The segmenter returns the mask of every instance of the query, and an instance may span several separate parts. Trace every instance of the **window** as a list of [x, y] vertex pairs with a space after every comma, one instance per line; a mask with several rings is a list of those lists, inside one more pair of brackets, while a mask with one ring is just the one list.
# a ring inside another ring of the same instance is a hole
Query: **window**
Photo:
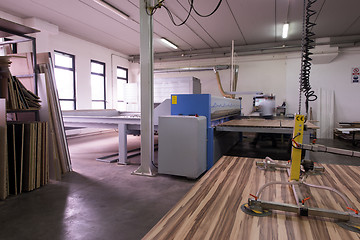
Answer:
[[128, 83], [128, 69], [120, 67], [117, 67], [117, 94], [118, 98], [117, 103], [117, 109], [120, 111], [126, 111], [126, 103], [124, 99], [124, 88], [126, 83]]
[[106, 100], [105, 79], [105, 63], [97, 61], [91, 60], [91, 87], [92, 105], [92, 109], [106, 109]]
[[55, 79], [58, 92], [61, 110], [76, 110], [76, 102], [75, 79], [75, 56], [73, 55], [57, 51], [54, 52], [55, 58], [55, 70], [54, 68], [55, 75]]

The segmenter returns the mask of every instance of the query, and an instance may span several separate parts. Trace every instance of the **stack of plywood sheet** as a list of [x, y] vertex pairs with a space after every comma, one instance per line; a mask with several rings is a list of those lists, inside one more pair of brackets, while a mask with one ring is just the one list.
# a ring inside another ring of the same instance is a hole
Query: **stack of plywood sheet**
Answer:
[[8, 161], [8, 185], [9, 193], [15, 195], [19, 194], [23, 191], [30, 191], [45, 185], [49, 180], [49, 163], [47, 149], [47, 122], [30, 122], [28, 123], [8, 123], [7, 128]]
[[53, 160], [50, 164], [50, 170], [51, 178], [60, 179], [61, 175], [72, 170], [70, 156], [68, 149], [63, 120], [61, 111], [59, 101], [53, 69], [52, 65], [53, 66], [50, 53], [46, 53], [42, 54], [38, 54], [38, 59], [40, 72], [39, 79], [39, 95], [41, 95], [43, 100], [43, 105], [45, 105], [46, 109], [40, 111], [40, 118], [45, 121], [49, 121], [49, 138], [52, 142], [52, 146], [49, 147], [53, 150], [50, 153]]
[[[40, 98], [27, 89], [21, 81], [17, 78], [12, 76], [9, 70], [10, 58], [0, 58], [0, 200], [5, 199], [10, 193], [15, 195], [25, 191], [30, 191], [40, 187], [48, 183], [50, 177], [57, 180], [61, 179], [62, 174], [71, 170], [71, 165], [62, 119], [52, 67], [51, 58], [45, 58], [47, 62], [39, 66], [43, 71], [43, 82], [40, 82], [39, 89], [44, 93]], [[40, 120], [32, 121], [9, 121], [7, 113], [7, 110], [15, 110], [20, 112], [30, 108], [35, 109], [40, 115]], [[28, 67], [29, 73], [32, 66]], [[41, 98], [42, 105], [39, 104]]]

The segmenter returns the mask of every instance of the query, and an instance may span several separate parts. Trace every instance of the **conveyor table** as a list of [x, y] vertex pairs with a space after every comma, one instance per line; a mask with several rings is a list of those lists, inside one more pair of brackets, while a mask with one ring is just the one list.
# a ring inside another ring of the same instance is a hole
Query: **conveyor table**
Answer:
[[127, 132], [130, 130], [140, 130], [140, 117], [122, 116], [71, 116], [63, 115], [64, 125], [67, 127], [84, 127], [103, 128], [118, 129], [119, 141], [119, 157], [118, 164], [128, 164], [127, 157]]

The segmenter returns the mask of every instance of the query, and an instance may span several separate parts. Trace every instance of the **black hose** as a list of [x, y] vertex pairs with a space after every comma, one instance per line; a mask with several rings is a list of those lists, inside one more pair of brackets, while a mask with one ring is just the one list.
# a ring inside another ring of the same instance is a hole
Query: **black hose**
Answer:
[[[312, 9], [312, 5], [318, 0], [309, 0], [305, 8], [304, 26], [304, 30], [302, 42], [302, 60], [301, 65], [300, 88], [300, 92], [303, 92], [306, 98], [305, 101], [306, 109], [306, 113], [308, 113], [308, 102], [317, 100], [317, 97], [314, 92], [311, 88], [309, 78], [310, 78], [311, 62], [311, 57], [312, 53], [309, 51], [314, 48], [314, 42], [313, 38], [316, 34], [311, 30], [316, 24], [309, 19], [317, 12]], [[300, 112], [300, 106], [299, 108], [299, 114]]]

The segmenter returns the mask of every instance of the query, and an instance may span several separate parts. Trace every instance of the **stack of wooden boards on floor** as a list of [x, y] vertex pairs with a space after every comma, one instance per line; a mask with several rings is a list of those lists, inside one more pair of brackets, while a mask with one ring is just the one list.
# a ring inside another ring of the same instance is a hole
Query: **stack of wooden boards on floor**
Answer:
[[7, 123], [7, 130], [8, 160], [8, 194], [17, 195], [24, 191], [31, 191], [40, 187], [48, 183], [49, 179], [49, 168], [47, 130], [48, 129], [47, 122], [30, 122], [28, 123]]
[[[58, 100], [57, 95], [53, 96], [56, 89], [51, 81], [55, 81], [53, 75], [51, 62], [49, 63], [45, 73], [38, 84], [39, 96], [28, 90], [21, 81], [10, 73], [9, 68], [10, 63], [9, 58], [0, 57], [0, 201], [8, 197], [6, 196], [19, 194], [24, 191], [31, 191], [40, 187], [48, 183], [50, 179], [60, 180], [63, 173], [71, 171], [71, 163], [64, 131], [62, 123], [61, 112], [59, 106], [53, 107]], [[22, 121], [15, 121], [6, 112], [16, 113], [29, 112], [28, 110], [37, 112], [34, 119], [22, 119]], [[28, 66], [29, 73], [33, 68]], [[46, 56], [50, 56], [47, 52]]]

